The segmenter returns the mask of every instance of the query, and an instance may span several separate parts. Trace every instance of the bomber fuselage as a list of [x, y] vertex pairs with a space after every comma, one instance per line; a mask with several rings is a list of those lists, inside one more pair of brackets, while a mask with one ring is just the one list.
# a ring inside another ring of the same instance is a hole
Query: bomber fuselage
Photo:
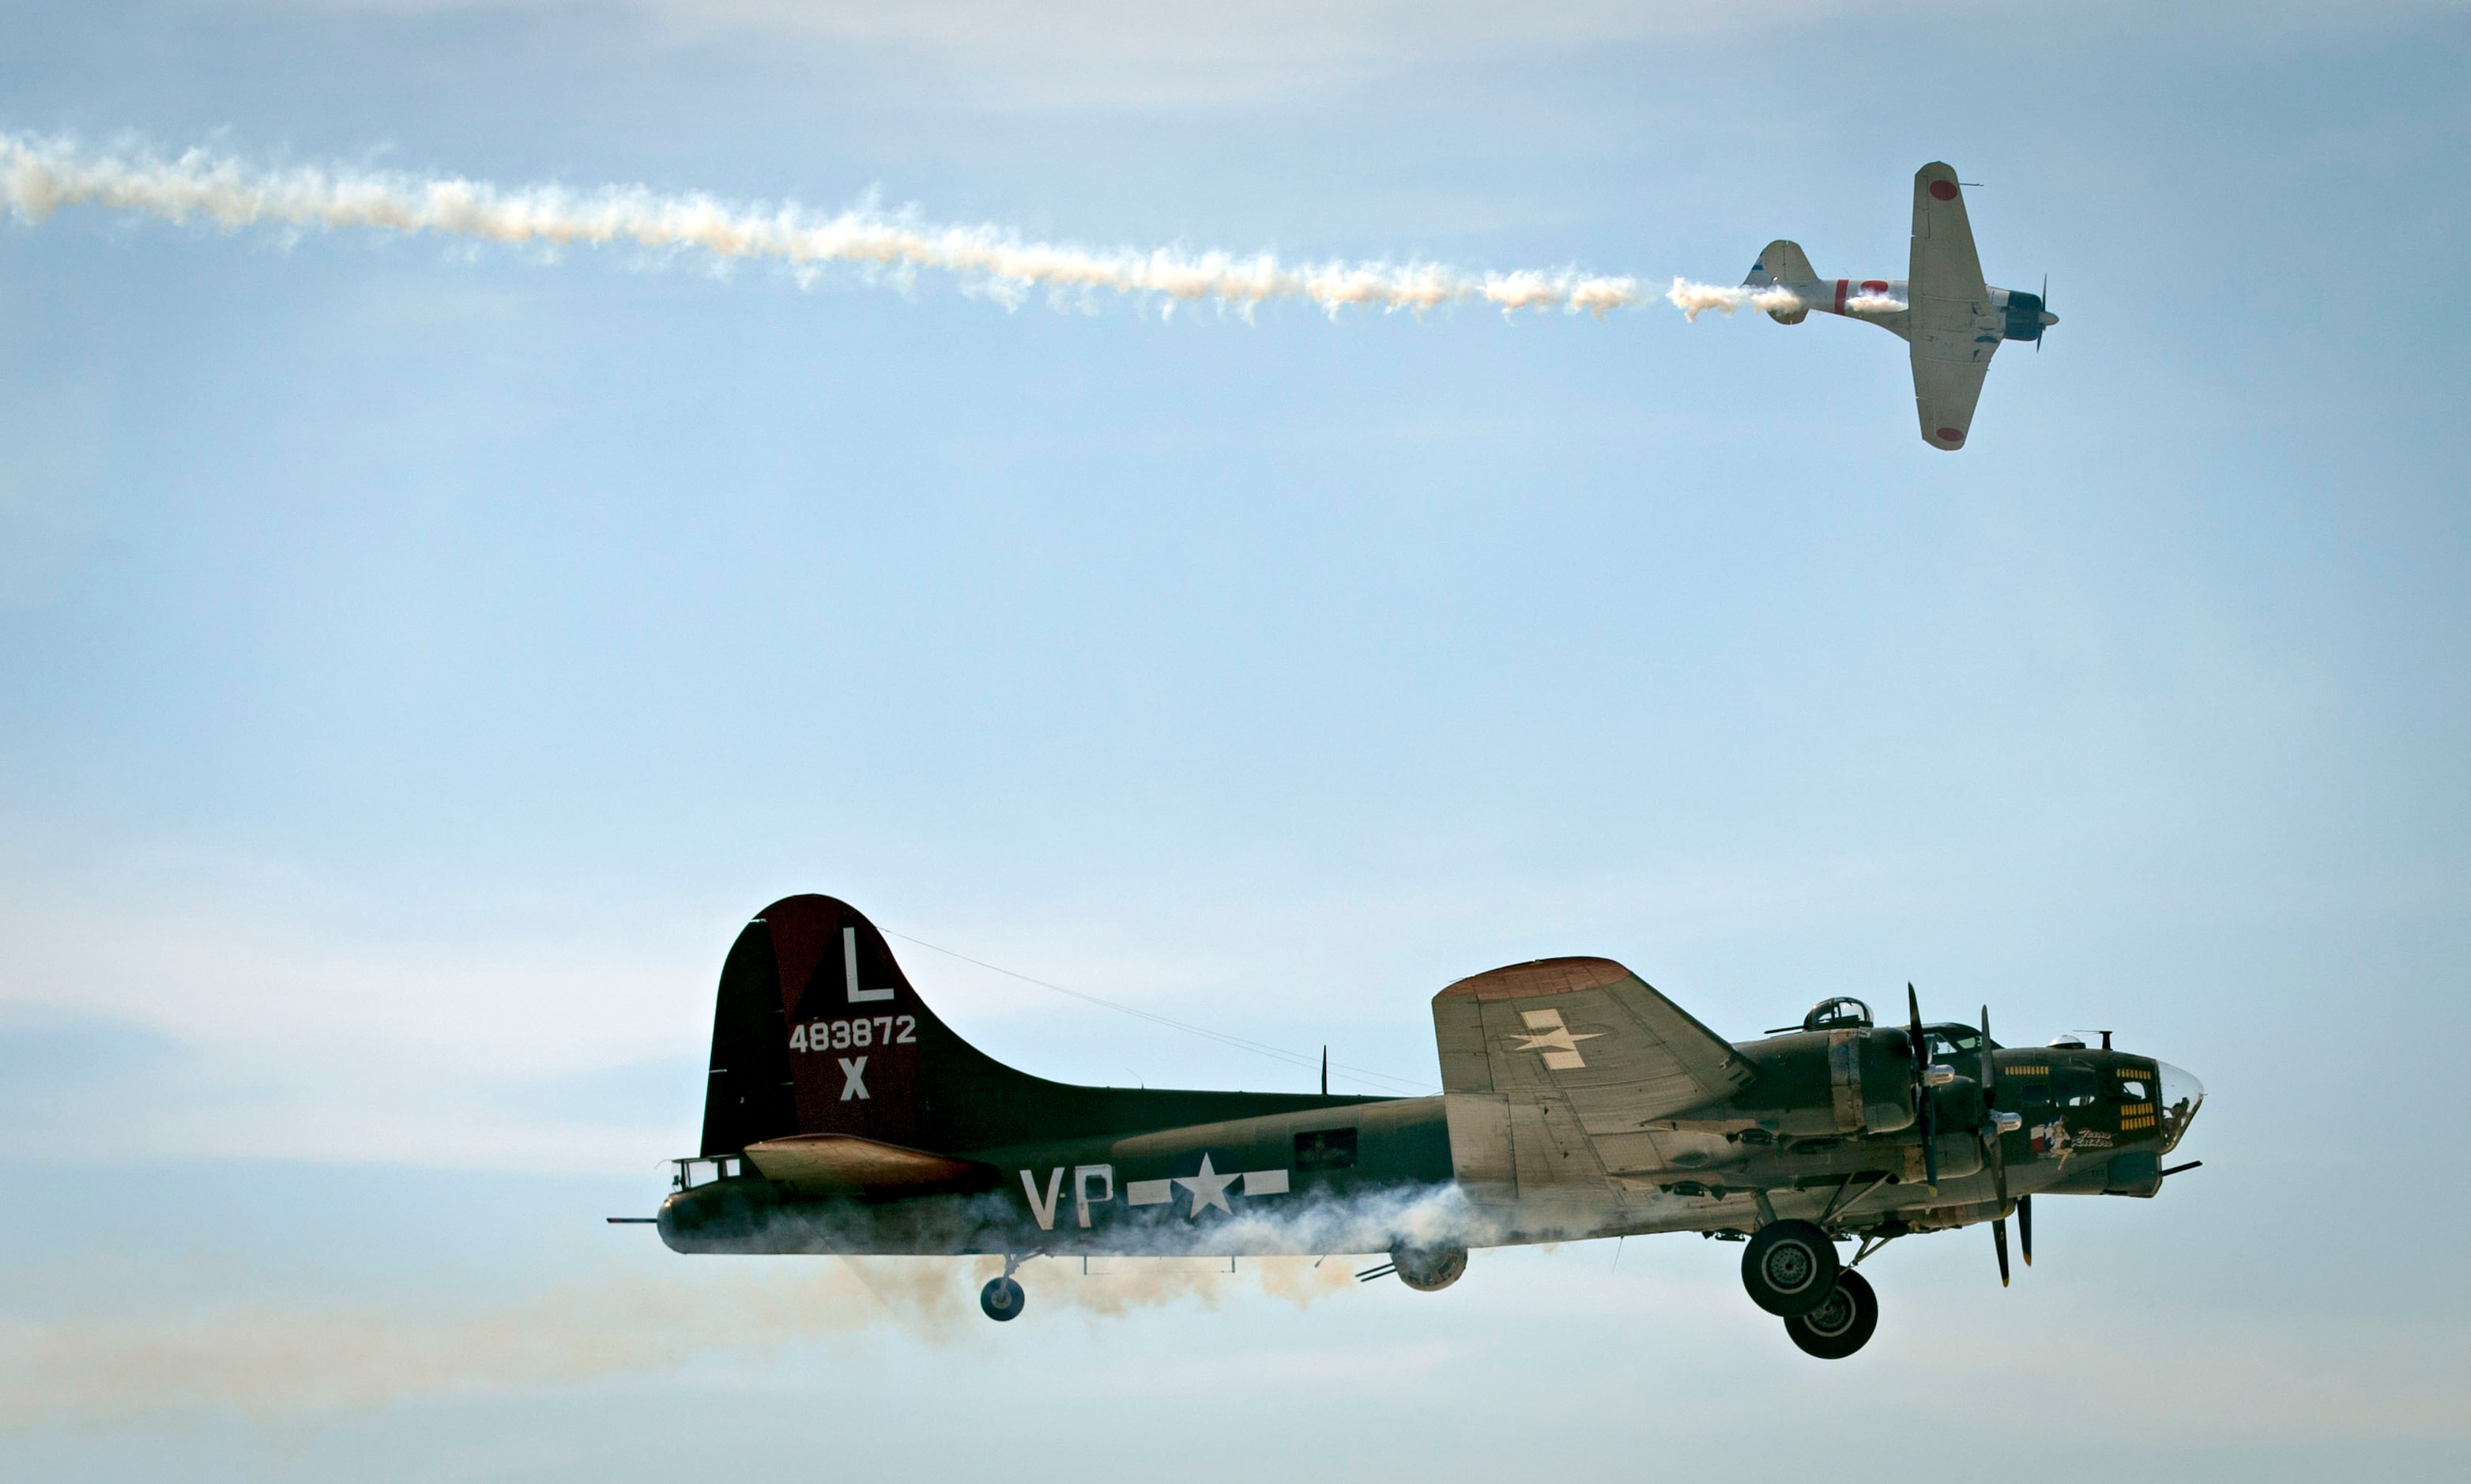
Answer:
[[[967, 1187], [889, 1198], [750, 1170], [674, 1190], [659, 1213], [662, 1237], [677, 1251], [1004, 1252], [1238, 1255], [1295, 1251], [1299, 1230], [1369, 1240], [1345, 1213], [1449, 1192], [1456, 1184], [1451, 1130], [1454, 1095], [1408, 1098], [1295, 1098], [1295, 1110], [1131, 1133], [1004, 1143], [951, 1153], [982, 1173]], [[1649, 1122], [1630, 1138], [1598, 1141], [1605, 1178], [1591, 1192], [1559, 1182], [1474, 1206], [1500, 1244], [1680, 1231], [1748, 1233], [1768, 1218], [1800, 1217], [1847, 1234], [1947, 1229], [2002, 1213], [1978, 1128], [1984, 1112], [1978, 1080], [1967, 1074], [1915, 1094], [1906, 1031], [1867, 1027], [1789, 1034], [1737, 1045], [1756, 1074], [1735, 1096]], [[2193, 1112], [2192, 1096], [2175, 1113], [2162, 1097], [2171, 1068], [2137, 1053], [2077, 1048], [1995, 1049], [1997, 1100], [2019, 1120], [2003, 1138], [2009, 1198], [2040, 1192], [2153, 1195], [2161, 1163]], [[1966, 1026], [1932, 1026], [1939, 1051], [1969, 1066], [1979, 1041]], [[1933, 1098], [1938, 1182], [1927, 1182], [1915, 1096]], [[1298, 1226], [1294, 1213], [1319, 1210], [1328, 1219]]]

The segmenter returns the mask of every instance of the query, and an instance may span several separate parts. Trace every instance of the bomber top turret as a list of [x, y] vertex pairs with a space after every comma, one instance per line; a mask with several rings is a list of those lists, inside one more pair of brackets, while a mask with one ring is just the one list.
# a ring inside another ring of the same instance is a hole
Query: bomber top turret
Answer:
[[1849, 997], [1835, 997], [1819, 1002], [1806, 1014], [1801, 1028], [1805, 1031], [1815, 1031], [1871, 1027], [1873, 1024], [1871, 1013], [1865, 1001]]

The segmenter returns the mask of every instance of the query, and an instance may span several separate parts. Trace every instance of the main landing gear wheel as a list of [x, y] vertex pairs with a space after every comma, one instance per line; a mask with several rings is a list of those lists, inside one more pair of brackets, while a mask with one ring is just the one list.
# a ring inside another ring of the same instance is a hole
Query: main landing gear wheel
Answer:
[[989, 1281], [981, 1289], [980, 1304], [982, 1311], [988, 1318], [1000, 1322], [1007, 1322], [1019, 1316], [1025, 1304], [1025, 1294], [1017, 1281], [1007, 1275]]
[[1834, 1288], [1824, 1302], [1807, 1313], [1783, 1320], [1788, 1334], [1799, 1348], [1813, 1356], [1829, 1359], [1846, 1358], [1861, 1349], [1874, 1332], [1878, 1318], [1878, 1305], [1872, 1288], [1859, 1273], [1848, 1268], [1838, 1275]]
[[1778, 1220], [1762, 1227], [1750, 1238], [1742, 1261], [1742, 1280], [1753, 1301], [1769, 1313], [1787, 1318], [1810, 1312], [1825, 1303], [1841, 1269], [1834, 1248], [1824, 1232], [1814, 1223], [1800, 1220]]

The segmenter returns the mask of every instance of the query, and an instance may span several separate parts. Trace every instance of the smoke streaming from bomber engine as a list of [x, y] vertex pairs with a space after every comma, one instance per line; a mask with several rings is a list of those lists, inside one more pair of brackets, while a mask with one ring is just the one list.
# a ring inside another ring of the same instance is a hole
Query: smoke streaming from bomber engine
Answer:
[[[1246, 254], [1181, 247], [1094, 249], [1029, 240], [992, 224], [938, 225], [865, 204], [825, 217], [791, 203], [732, 203], [700, 194], [662, 194], [638, 186], [505, 188], [465, 178], [305, 166], [268, 168], [200, 149], [168, 157], [150, 151], [92, 152], [66, 138], [0, 133], [0, 204], [28, 222], [41, 223], [64, 208], [89, 204], [177, 222], [203, 220], [223, 227], [356, 228], [551, 248], [630, 245], [656, 253], [702, 253], [715, 262], [778, 261], [807, 284], [828, 265], [849, 265], [900, 281], [921, 270], [950, 272], [1009, 308], [1043, 291], [1061, 302], [1100, 291], [1159, 302], [1166, 314], [1182, 303], [1214, 301], [1246, 316], [1264, 301], [1305, 300], [1334, 316], [1349, 307], [1417, 314], [1455, 304], [1595, 315], [1644, 305], [1655, 295], [1636, 279], [1563, 270], [1470, 272], [1425, 261], [1289, 263], [1267, 251]], [[1766, 309], [1779, 293], [1692, 284], [1677, 278], [1664, 297], [1690, 318], [1710, 307], [1728, 315], [1748, 302]]]

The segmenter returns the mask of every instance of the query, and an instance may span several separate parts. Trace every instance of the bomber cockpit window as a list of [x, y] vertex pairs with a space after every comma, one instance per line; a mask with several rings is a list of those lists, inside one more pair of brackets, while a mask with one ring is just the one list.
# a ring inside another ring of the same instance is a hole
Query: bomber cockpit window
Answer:
[[[1956, 1055], [1974, 1055], [1982, 1046], [1984, 1040], [1979, 1030], [1962, 1025], [1945, 1024], [1924, 1027], [1924, 1032], [1932, 1061], [1945, 1061]], [[1993, 1049], [1997, 1048], [1997, 1042], [1992, 1042]]]
[[2062, 1107], [2083, 1107], [2091, 1105], [2098, 1096], [2100, 1079], [2090, 1068], [2061, 1064], [2053, 1068], [2051, 1092], [2054, 1102]]
[[1298, 1171], [1331, 1170], [1354, 1167], [1356, 1163], [1358, 1131], [1353, 1127], [1301, 1132], [1294, 1136], [1294, 1166]]

